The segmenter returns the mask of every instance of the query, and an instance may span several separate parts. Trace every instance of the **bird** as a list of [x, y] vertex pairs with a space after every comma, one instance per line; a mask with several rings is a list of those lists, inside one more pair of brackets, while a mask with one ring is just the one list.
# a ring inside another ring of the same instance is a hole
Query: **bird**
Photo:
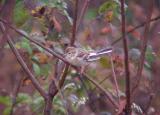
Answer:
[[79, 67], [85, 66], [92, 62], [99, 60], [101, 57], [112, 52], [112, 48], [111, 47], [109, 48], [105, 48], [97, 51], [91, 50], [93, 51], [89, 50], [89, 51], [84, 49], [70, 46], [66, 48], [64, 56], [67, 61], [72, 64]]

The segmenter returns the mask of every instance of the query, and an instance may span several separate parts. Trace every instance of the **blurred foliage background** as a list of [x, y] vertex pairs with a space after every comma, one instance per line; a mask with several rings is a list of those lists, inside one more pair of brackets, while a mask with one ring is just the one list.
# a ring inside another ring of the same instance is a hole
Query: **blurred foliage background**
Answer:
[[[121, 25], [120, 4], [119, 0], [91, 0], [85, 13], [83, 21], [78, 20], [79, 27], [77, 31], [75, 46], [87, 49], [92, 49], [97, 50], [108, 47], [112, 45], [114, 51], [113, 52], [112, 56], [107, 56], [103, 57], [98, 61], [92, 63], [87, 67], [86, 72], [103, 87], [110, 92], [110, 93], [116, 100], [116, 91], [113, 76], [113, 71], [114, 69], [117, 79], [119, 88], [119, 92], [123, 103], [123, 98], [125, 98], [125, 85], [123, 47], [121, 41], [113, 45], [112, 42], [121, 37]], [[74, 8], [75, 0], [16, 0], [13, 18], [13, 24], [23, 32], [44, 45], [45, 46], [63, 54], [65, 48], [69, 43], [73, 21]], [[20, 91], [17, 97], [16, 105], [14, 109], [14, 115], [43, 115], [44, 100], [33, 87], [31, 81], [28, 79], [13, 55], [7, 44], [6, 44], [4, 49], [0, 53], [0, 114], [5, 115], [9, 115], [12, 107], [12, 95], [14, 87], [20, 77], [23, 77], [21, 84]], [[52, 114], [57, 115], [65, 115], [67, 110], [74, 115], [114, 115], [115, 111], [113, 107], [101, 91], [100, 91], [92, 84], [84, 78], [80, 78], [79, 74], [74, 71], [71, 68], [68, 73], [67, 78], [60, 94], [59, 92], [54, 99], [53, 104]], [[160, 62], [159, 58], [160, 54], [159, 40], [160, 34], [160, 21], [152, 21], [149, 36], [149, 40], [147, 48], [142, 80], [132, 100], [146, 115], [155, 115], [160, 113], [160, 93], [159, 76]], [[25, 61], [36, 77], [44, 89], [47, 90], [50, 83], [54, 78], [54, 74], [56, 59], [39, 46], [35, 45], [21, 36], [10, 30], [12, 38], [14, 38], [16, 48], [19, 50]], [[127, 25], [126, 24], [127, 31], [144, 22], [146, 18], [146, 12], [148, 12], [148, 5], [149, 1], [143, 0], [126, 0], [125, 8]], [[137, 75], [135, 76], [139, 59], [141, 39], [143, 35], [144, 28], [142, 27], [127, 35], [129, 50], [129, 61], [131, 76], [131, 86], [135, 84]], [[159, 16], [160, 4], [159, 0], [155, 0], [155, 5], [152, 18]], [[78, 15], [79, 17], [86, 0], [80, 0], [79, 3]], [[0, 9], [1, 9], [6, 0], [2, 0], [0, 3]], [[113, 68], [111, 62], [115, 63]], [[139, 114], [135, 110], [135, 114]]]

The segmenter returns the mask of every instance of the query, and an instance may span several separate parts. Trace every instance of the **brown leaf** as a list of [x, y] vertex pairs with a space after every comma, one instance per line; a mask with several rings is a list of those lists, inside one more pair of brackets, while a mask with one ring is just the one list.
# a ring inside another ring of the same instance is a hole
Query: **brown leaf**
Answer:
[[39, 52], [41, 53], [36, 53], [35, 55], [38, 59], [40, 64], [46, 64], [47, 63], [49, 59], [47, 55], [43, 53]]
[[102, 34], [106, 34], [111, 32], [111, 28], [107, 27], [105, 27], [101, 29], [100, 33]]
[[27, 86], [31, 84], [32, 83], [31, 80], [26, 77], [25, 77], [22, 82], [22, 86]]

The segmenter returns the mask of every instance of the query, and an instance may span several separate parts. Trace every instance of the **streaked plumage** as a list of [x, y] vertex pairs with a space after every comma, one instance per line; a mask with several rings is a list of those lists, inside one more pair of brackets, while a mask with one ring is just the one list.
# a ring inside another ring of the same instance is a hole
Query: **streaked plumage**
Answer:
[[72, 47], [68, 47], [65, 51], [65, 57], [67, 61], [74, 65], [79, 66], [84, 66], [89, 64], [89, 62], [92, 62], [97, 60], [101, 58], [100, 57], [104, 55], [112, 52], [112, 48], [107, 48], [97, 51], [89, 51], [79, 48]]

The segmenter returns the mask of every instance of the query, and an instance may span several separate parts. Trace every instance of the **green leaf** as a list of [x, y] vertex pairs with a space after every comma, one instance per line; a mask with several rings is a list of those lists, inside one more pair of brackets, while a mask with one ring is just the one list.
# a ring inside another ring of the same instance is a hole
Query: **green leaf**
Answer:
[[41, 69], [41, 75], [44, 76], [48, 76], [51, 68], [51, 65], [50, 64], [46, 64], [42, 66]]
[[15, 3], [17, 4], [16, 5], [14, 10], [14, 14], [13, 18], [15, 23], [16, 23], [16, 25], [20, 26], [24, 24], [29, 17], [29, 13], [27, 11], [24, 7], [24, 5], [23, 1], [19, 1]]
[[28, 103], [32, 102], [32, 100], [30, 96], [28, 94], [24, 93], [19, 93], [17, 99], [17, 103]]
[[33, 64], [33, 69], [37, 77], [38, 76], [39, 76], [41, 72], [41, 70], [38, 64], [34, 63]]
[[97, 15], [97, 10], [95, 9], [89, 9], [86, 13], [85, 18], [89, 20], [92, 19], [94, 19]]
[[11, 107], [6, 107], [3, 112], [3, 115], [10, 115], [11, 109]]
[[11, 98], [8, 96], [0, 96], [0, 104], [3, 104], [7, 106], [11, 105]]
[[39, 63], [39, 58], [37, 56], [33, 56], [31, 59], [33, 62], [38, 63]]
[[151, 69], [151, 65], [154, 61], [155, 60], [155, 56], [153, 50], [151, 46], [149, 46], [148, 45], [147, 50], [145, 54], [147, 63], [146, 61], [144, 65], [147, 69]]
[[32, 54], [32, 49], [30, 45], [30, 42], [27, 40], [23, 39], [23, 40], [20, 44], [21, 48], [23, 48], [27, 50], [29, 54]]
[[102, 67], [106, 68], [110, 68], [111, 67], [110, 60], [109, 58], [103, 57], [99, 60], [99, 61]]
[[100, 14], [110, 10], [113, 10], [117, 8], [118, 6], [117, 2], [112, 0], [108, 0], [107, 2], [103, 3], [100, 7], [98, 12], [100, 13]]
[[43, 97], [39, 96], [35, 98], [34, 97], [32, 104], [31, 105], [32, 111], [38, 113], [36, 114], [43, 112], [44, 102], [44, 101]]

